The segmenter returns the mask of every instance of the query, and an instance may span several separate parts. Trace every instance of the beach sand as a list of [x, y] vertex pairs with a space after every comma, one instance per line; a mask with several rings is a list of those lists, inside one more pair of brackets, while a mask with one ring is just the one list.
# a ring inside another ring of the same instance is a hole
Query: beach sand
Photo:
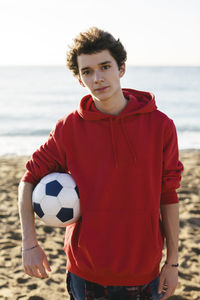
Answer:
[[[42, 279], [32, 278], [26, 275], [23, 270], [21, 258], [21, 236], [17, 203], [17, 190], [18, 184], [25, 170], [25, 163], [28, 157], [0, 157], [0, 216], [1, 220], [0, 233], [0, 299], [27, 299], [31, 300], [48, 299], [58, 300], [63, 299], [69, 299], [66, 289], [65, 280], [65, 271], [66, 257], [63, 250], [64, 234], [64, 228], [53, 228], [45, 226], [37, 219], [36, 222], [38, 239], [41, 245], [45, 250], [51, 265], [52, 271], [49, 275], [49, 279]], [[183, 299], [196, 300], [200, 299], [200, 204], [199, 200], [200, 192], [200, 151], [189, 150], [180, 152], [180, 158], [184, 165], [185, 169], [183, 175], [181, 188], [178, 191], [180, 202], [180, 237], [179, 250], [180, 256], [179, 261], [180, 265], [179, 272], [179, 283], [175, 295], [169, 299], [173, 300]]]

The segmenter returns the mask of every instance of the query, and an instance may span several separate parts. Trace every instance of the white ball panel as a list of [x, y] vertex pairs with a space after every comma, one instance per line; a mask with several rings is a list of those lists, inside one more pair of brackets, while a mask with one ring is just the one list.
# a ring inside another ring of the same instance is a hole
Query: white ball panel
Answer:
[[33, 191], [32, 197], [32, 201], [36, 203], [40, 203], [45, 195], [45, 185], [43, 184], [38, 184]]
[[79, 202], [79, 199], [78, 199], [76, 191], [72, 188], [63, 188], [60, 193], [59, 192], [58, 198], [60, 202], [62, 207], [66, 207], [73, 208], [75, 205], [78, 200]]
[[48, 183], [49, 182], [57, 179], [60, 173], [54, 172], [52, 173], [51, 173], [43, 177], [40, 182], [44, 184]]
[[41, 219], [44, 223], [45, 222], [46, 225], [58, 227], [62, 226], [64, 224], [55, 216], [45, 214]]
[[60, 183], [62, 186], [66, 187], [70, 187], [75, 188], [76, 184], [71, 175], [64, 173], [59, 173], [59, 175], [57, 179]]
[[48, 215], [56, 215], [59, 211], [61, 208], [59, 201], [58, 202], [57, 197], [47, 196], [46, 196], [42, 199], [41, 203], [41, 207], [45, 215], [47, 214]]

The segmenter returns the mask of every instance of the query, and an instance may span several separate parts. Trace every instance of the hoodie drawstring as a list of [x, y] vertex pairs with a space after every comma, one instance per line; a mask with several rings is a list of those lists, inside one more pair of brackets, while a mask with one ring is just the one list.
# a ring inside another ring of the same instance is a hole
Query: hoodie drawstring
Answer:
[[[127, 132], [124, 123], [124, 119], [122, 118], [120, 118], [120, 123], [122, 130], [122, 132], [124, 136], [124, 138], [128, 147], [129, 151], [130, 152], [133, 163], [136, 163], [136, 157], [131, 145], [131, 143]], [[111, 119], [110, 117], [110, 122], [111, 136], [112, 146], [113, 154], [115, 165], [116, 169], [117, 168], [119, 164], [117, 155], [117, 151], [116, 146], [114, 134], [113, 121], [112, 117]]]
[[135, 164], [136, 162], [136, 156], [132, 147], [129, 137], [124, 124], [124, 118], [122, 118], [120, 119], [121, 123], [122, 131], [128, 146], [130, 154], [131, 154], [132, 159]]
[[117, 168], [118, 166], [117, 153], [115, 145], [114, 137], [114, 133], [113, 124], [112, 118], [110, 118], [110, 122], [111, 136], [112, 145], [113, 155], [115, 163], [115, 167]]

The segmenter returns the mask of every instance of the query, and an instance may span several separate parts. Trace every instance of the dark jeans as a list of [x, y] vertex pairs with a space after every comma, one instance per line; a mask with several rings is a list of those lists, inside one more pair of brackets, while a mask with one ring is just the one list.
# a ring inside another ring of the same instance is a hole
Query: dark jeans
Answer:
[[[141, 300], [145, 299], [154, 300], [158, 300], [160, 299], [162, 295], [158, 294], [157, 289], [158, 291], [159, 277], [156, 278], [156, 279], [151, 282], [147, 285], [150, 292], [149, 296], [145, 296], [145, 298], [141, 297], [140, 298], [132, 296], [126, 296], [125, 293], [125, 287], [121, 286], [117, 287], [108, 286], [107, 288], [108, 292], [108, 296], [106, 298], [104, 297], [98, 298], [101, 299], [110, 299], [108, 300], [115, 299], [124, 299], [122, 300], [131, 299], [141, 299]], [[70, 273], [68, 275], [68, 292], [70, 289], [71, 296], [71, 300], [75, 300], [96, 299], [94, 298], [99, 299], [95, 297], [92, 298], [90, 297], [86, 298], [85, 294], [86, 292], [86, 281], [83, 279], [74, 274]]]

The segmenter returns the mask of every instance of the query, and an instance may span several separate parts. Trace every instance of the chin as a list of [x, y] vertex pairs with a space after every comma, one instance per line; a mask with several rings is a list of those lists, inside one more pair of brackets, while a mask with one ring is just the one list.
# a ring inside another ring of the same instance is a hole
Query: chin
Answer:
[[108, 99], [112, 98], [113, 94], [109, 93], [105, 93], [104, 95], [103, 93], [101, 94], [94, 95], [96, 94], [91, 95], [94, 96], [92, 97], [99, 101], [103, 101], [101, 102], [105, 101], [110, 100]]
[[109, 97], [103, 96], [105, 97], [101, 96], [103, 97], [93, 96], [94, 99], [101, 102], [104, 102], [110, 99], [110, 97]]

